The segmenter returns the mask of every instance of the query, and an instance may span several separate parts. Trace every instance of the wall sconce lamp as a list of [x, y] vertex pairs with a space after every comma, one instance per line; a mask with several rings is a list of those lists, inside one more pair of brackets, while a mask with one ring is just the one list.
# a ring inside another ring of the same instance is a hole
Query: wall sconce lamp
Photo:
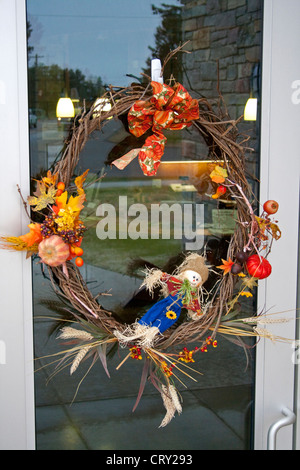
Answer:
[[257, 119], [258, 98], [259, 94], [260, 74], [260, 64], [258, 63], [253, 67], [250, 79], [250, 96], [246, 103], [244, 110], [244, 121], [256, 121]]
[[252, 98], [250, 97], [247, 101], [244, 110], [244, 120], [247, 121], [256, 121], [257, 117], [257, 98]]
[[56, 115], [59, 121], [63, 118], [73, 118], [75, 115], [75, 111], [73, 103], [71, 99], [72, 98], [63, 97], [58, 100], [56, 108]]

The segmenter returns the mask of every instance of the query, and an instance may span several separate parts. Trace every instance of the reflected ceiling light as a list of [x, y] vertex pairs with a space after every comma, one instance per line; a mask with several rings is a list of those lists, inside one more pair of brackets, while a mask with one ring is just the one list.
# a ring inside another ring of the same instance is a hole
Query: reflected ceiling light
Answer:
[[247, 101], [247, 102], [244, 109], [244, 120], [247, 121], [256, 121], [257, 117], [257, 98], [249, 98]]
[[260, 93], [260, 64], [258, 61], [252, 68], [250, 79], [250, 96], [245, 106], [244, 111], [244, 121], [257, 121], [257, 116], [258, 100]]
[[93, 118], [96, 118], [100, 116], [101, 112], [107, 112], [111, 110], [112, 106], [110, 102], [107, 98], [99, 98], [95, 101], [94, 105], [94, 109]]
[[73, 103], [71, 99], [66, 97], [59, 99], [57, 104], [56, 111], [56, 115], [58, 119], [65, 118], [73, 118], [75, 115], [75, 111]]

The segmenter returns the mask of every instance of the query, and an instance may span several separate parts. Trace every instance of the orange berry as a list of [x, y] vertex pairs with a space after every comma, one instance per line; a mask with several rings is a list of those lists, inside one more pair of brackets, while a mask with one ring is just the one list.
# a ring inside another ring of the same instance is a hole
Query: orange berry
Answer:
[[72, 245], [70, 245], [70, 252], [73, 254], [75, 254], [75, 249], [75, 248], [77, 248]]
[[81, 247], [77, 247], [77, 245], [74, 249], [74, 253], [78, 256], [81, 256], [83, 253], [84, 252], [82, 248]]
[[65, 188], [65, 184], [62, 182], [58, 182], [57, 185], [57, 189], [62, 191], [63, 192]]
[[56, 193], [56, 196], [58, 197], [64, 192], [60, 189], [58, 189]]
[[79, 267], [83, 266], [84, 262], [82, 258], [81, 257], [77, 257], [75, 261], [75, 264]]

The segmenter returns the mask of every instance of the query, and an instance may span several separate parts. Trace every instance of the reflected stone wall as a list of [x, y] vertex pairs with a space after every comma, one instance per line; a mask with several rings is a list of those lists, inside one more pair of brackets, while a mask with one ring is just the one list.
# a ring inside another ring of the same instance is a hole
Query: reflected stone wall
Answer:
[[[183, 42], [189, 41], [184, 49], [189, 51], [189, 54], [182, 54], [184, 73], [184, 84], [196, 98], [203, 96], [211, 100], [218, 99], [218, 88], [226, 104], [229, 116], [233, 119], [239, 118], [243, 113], [246, 102], [251, 93], [260, 95], [259, 74], [261, 61], [262, 41], [262, 22], [263, 0], [181, 0], [182, 8], [182, 18]], [[242, 120], [239, 125], [239, 131], [250, 136], [249, 145], [254, 151], [249, 154], [250, 173], [258, 175], [259, 129], [259, 121], [253, 122], [246, 122]], [[189, 154], [192, 158], [205, 158], [208, 149], [194, 136], [191, 140], [184, 141], [183, 153]]]
[[236, 118], [242, 114], [245, 102], [249, 96], [251, 76], [255, 64], [260, 63], [261, 58], [262, 22], [262, 0], [181, 0], [183, 7], [183, 41], [190, 41], [185, 48], [192, 53], [183, 55], [184, 66], [190, 83], [190, 88], [209, 98], [215, 98], [217, 93], [218, 66], [219, 72], [220, 91], [228, 106], [229, 113], [232, 118]]

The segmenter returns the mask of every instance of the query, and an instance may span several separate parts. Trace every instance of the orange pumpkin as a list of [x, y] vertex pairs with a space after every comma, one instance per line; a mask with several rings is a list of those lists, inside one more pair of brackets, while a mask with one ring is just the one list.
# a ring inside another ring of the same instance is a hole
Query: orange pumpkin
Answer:
[[272, 270], [272, 268], [268, 260], [258, 255], [253, 255], [248, 258], [248, 259], [246, 263], [247, 269], [250, 275], [255, 278], [259, 279], [263, 279], [267, 277], [271, 274]]
[[52, 235], [52, 236], [43, 240], [39, 245], [39, 250], [38, 254], [42, 261], [46, 264], [53, 267], [58, 266], [64, 263], [68, 258], [70, 254], [69, 246], [62, 240], [62, 238], [56, 235]]

